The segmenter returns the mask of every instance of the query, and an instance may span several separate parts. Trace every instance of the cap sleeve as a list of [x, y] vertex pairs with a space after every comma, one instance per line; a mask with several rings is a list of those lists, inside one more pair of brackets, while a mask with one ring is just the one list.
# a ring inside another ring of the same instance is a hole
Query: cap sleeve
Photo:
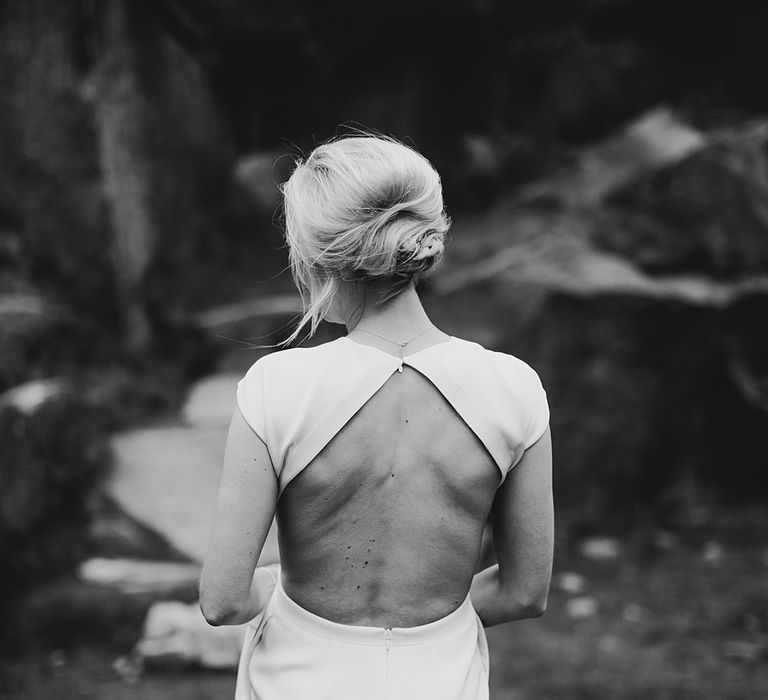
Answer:
[[248, 371], [244, 377], [238, 382], [236, 395], [237, 399], [237, 405], [243, 417], [259, 438], [266, 444], [266, 434], [265, 411], [263, 367], [261, 362], [256, 362]]
[[550, 413], [546, 393], [538, 375], [532, 368], [526, 366], [527, 370], [521, 383], [521, 398], [526, 410], [524, 449], [528, 449], [543, 435], [549, 425]]

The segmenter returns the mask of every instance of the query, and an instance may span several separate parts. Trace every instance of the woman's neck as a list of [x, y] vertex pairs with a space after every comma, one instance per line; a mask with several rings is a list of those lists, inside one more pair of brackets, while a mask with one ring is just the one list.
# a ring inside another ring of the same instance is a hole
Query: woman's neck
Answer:
[[362, 306], [362, 313], [352, 314], [346, 319], [347, 333], [360, 332], [367, 332], [397, 342], [403, 342], [434, 327], [427, 315], [414, 288], [410, 286], [388, 302], [377, 304], [369, 297]]

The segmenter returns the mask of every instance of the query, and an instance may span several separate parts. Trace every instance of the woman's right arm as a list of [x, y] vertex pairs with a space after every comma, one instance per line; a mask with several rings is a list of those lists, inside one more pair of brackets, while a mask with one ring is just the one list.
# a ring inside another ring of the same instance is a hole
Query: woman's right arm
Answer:
[[541, 438], [526, 450], [521, 460], [511, 471], [497, 492], [492, 511], [493, 534], [498, 563], [476, 574], [473, 580], [470, 593], [472, 602], [483, 624], [487, 627], [514, 620], [540, 616], [546, 608], [552, 570], [554, 542], [554, 515], [552, 489], [552, 457], [550, 432], [548, 428]]

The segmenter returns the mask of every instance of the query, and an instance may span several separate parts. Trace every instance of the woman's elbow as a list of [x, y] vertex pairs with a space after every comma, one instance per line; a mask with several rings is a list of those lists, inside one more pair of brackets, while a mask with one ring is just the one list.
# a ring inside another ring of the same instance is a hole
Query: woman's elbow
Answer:
[[237, 616], [238, 611], [235, 606], [224, 601], [212, 599], [201, 595], [199, 602], [199, 606], [205, 620], [212, 626], [220, 626], [229, 624], [233, 624], [233, 621]]
[[549, 589], [548, 585], [545, 587], [523, 591], [516, 591], [509, 599], [510, 613], [517, 619], [539, 618], [544, 614], [547, 608]]
[[213, 591], [201, 581], [199, 596], [199, 606], [202, 613], [207, 622], [212, 626], [219, 626], [232, 624], [236, 624], [240, 616], [241, 608], [239, 604], [228, 596], [219, 591]]
[[532, 598], [529, 602], [526, 608], [526, 618], [539, 618], [546, 612], [548, 601], [548, 590], [541, 595]]

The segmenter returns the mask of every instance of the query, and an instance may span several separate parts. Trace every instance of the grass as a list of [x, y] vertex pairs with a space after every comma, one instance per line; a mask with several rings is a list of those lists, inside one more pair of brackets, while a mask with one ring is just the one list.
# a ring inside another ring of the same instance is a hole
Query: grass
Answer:
[[[568, 604], [576, 596], [553, 588], [546, 617], [490, 630], [494, 695], [499, 700], [566, 698], [602, 699], [691, 698], [716, 700], [763, 698], [768, 687], [768, 589], [765, 585], [768, 563], [765, 558], [765, 514], [733, 514], [685, 533], [665, 549], [656, 548], [642, 538], [626, 546], [623, 556], [603, 562], [583, 559], [573, 546], [560, 547], [555, 569], [580, 573], [588, 582], [579, 596], [591, 597], [597, 604], [596, 615], [577, 620], [568, 615]], [[761, 525], [744, 538], [739, 533], [745, 520], [757, 520]]]

